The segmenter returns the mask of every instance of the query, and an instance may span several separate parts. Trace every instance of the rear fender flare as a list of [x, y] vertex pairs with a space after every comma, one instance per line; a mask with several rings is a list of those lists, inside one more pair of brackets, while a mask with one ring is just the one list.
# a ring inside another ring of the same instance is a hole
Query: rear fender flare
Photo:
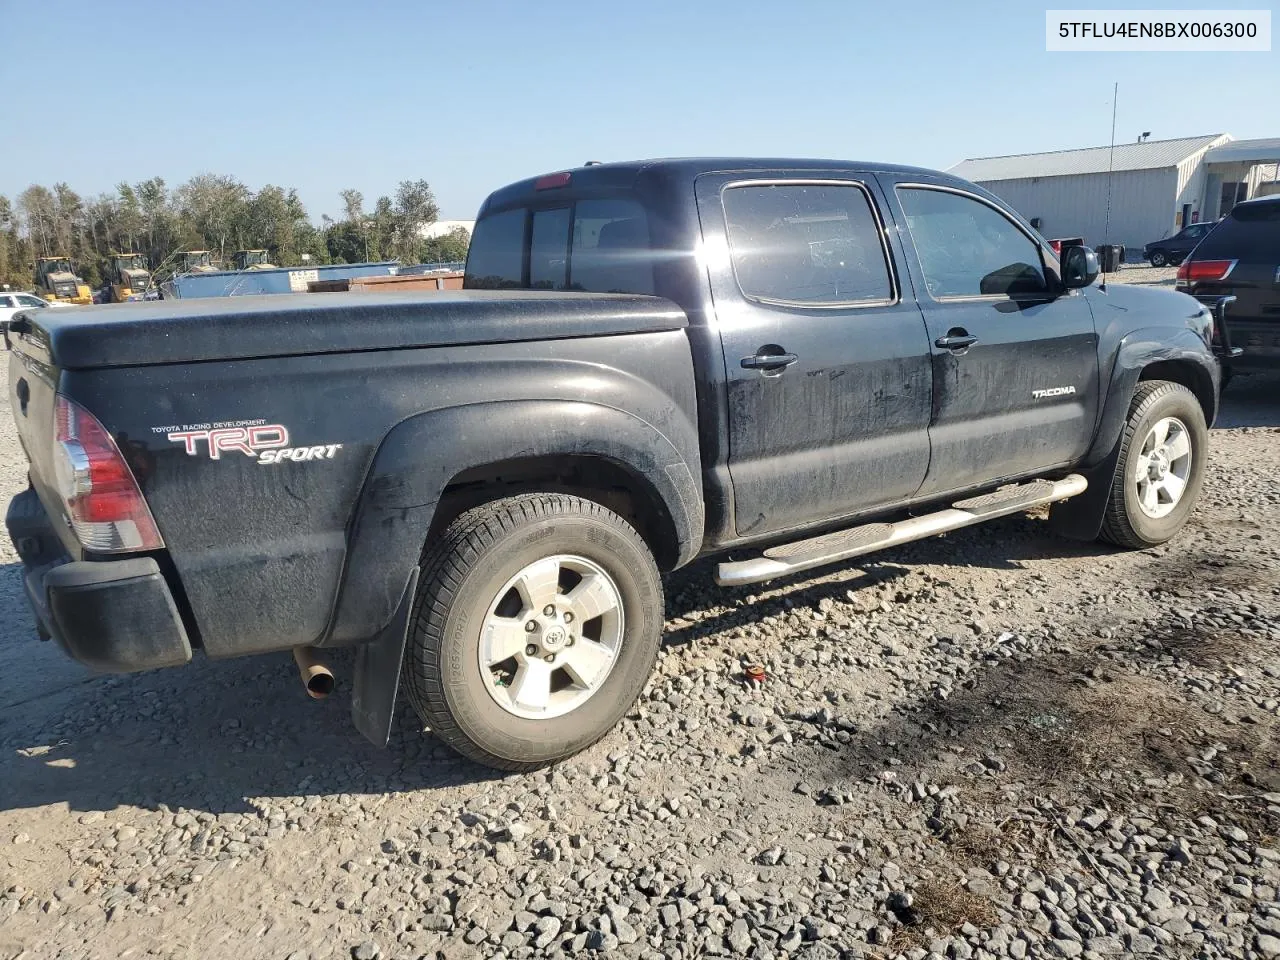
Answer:
[[704, 522], [702, 497], [693, 471], [672, 442], [655, 426], [631, 413], [595, 403], [580, 401], [527, 400], [471, 404], [419, 414], [400, 422], [383, 438], [370, 467], [349, 529], [346, 563], [329, 632], [322, 646], [344, 645], [368, 639], [384, 629], [395, 613], [409, 571], [417, 564], [442, 494], [452, 478], [469, 469], [518, 458], [549, 456], [593, 456], [604, 458], [643, 478], [662, 502], [673, 523], [680, 565], [696, 555], [701, 546]]

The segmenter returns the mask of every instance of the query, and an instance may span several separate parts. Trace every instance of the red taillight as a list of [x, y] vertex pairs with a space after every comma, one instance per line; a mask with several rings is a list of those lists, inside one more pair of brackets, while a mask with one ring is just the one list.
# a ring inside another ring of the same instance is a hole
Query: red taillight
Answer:
[[1205, 281], [1219, 281], [1225, 279], [1232, 272], [1238, 261], [1234, 260], [1208, 260], [1200, 261], [1184, 260], [1178, 270], [1176, 278], [1178, 282], [1189, 284]]
[[1062, 243], [1061, 240], [1049, 240], [1049, 244], [1051, 248], [1056, 254], [1061, 255], [1061, 247]]
[[110, 434], [92, 414], [59, 394], [55, 407], [55, 463], [56, 485], [77, 538], [87, 549], [99, 552], [121, 552], [160, 549], [164, 545], [153, 518], [128, 465]]
[[568, 171], [558, 173], [545, 175], [537, 179], [534, 186], [535, 190], [541, 190], [561, 188], [569, 185], [571, 181], [571, 175]]

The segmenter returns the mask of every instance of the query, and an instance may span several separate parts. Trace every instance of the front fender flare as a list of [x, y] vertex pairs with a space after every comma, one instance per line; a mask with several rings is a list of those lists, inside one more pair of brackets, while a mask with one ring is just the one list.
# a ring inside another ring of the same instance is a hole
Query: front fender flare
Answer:
[[1089, 467], [1105, 459], [1118, 442], [1128, 415], [1129, 406], [1144, 369], [1156, 363], [1173, 362], [1185, 364], [1200, 381], [1200, 388], [1195, 391], [1203, 405], [1207, 400], [1206, 423], [1211, 425], [1216, 417], [1221, 378], [1220, 368], [1210, 349], [1196, 333], [1188, 329], [1151, 328], [1138, 330], [1126, 335], [1119, 344], [1095, 439], [1084, 461]]
[[1081, 462], [1079, 471], [1085, 475], [1089, 485], [1083, 494], [1057, 504], [1051, 509], [1050, 522], [1055, 532], [1074, 539], [1093, 540], [1099, 535], [1119, 458], [1120, 442], [1133, 397], [1144, 370], [1154, 364], [1174, 362], [1187, 364], [1201, 385], [1195, 392], [1203, 405], [1207, 397], [1206, 422], [1211, 425], [1216, 416], [1220, 385], [1220, 369], [1209, 348], [1194, 331], [1160, 327], [1133, 331], [1122, 339], [1118, 348], [1093, 444]]
[[612, 461], [643, 480], [663, 503], [674, 527], [679, 563], [685, 563], [700, 550], [704, 524], [703, 501], [694, 472], [673, 443], [659, 429], [632, 413], [586, 401], [524, 400], [471, 404], [418, 414], [397, 424], [383, 439], [370, 467], [349, 529], [345, 568], [328, 634], [321, 646], [336, 646], [364, 641], [384, 629], [395, 613], [408, 573], [418, 562], [442, 494], [451, 479], [466, 470], [510, 459], [545, 456], [595, 456]]

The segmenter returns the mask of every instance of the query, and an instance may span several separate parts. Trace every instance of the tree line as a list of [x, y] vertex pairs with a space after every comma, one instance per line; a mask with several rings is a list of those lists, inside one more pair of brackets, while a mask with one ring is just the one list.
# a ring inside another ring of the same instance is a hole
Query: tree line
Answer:
[[281, 266], [391, 260], [407, 263], [432, 263], [465, 259], [469, 236], [461, 227], [438, 238], [422, 239], [422, 229], [438, 220], [438, 207], [427, 180], [403, 180], [392, 196], [379, 196], [370, 212], [359, 189], [342, 190], [343, 214], [340, 220], [323, 215], [319, 225], [312, 222], [295, 189], [268, 184], [255, 192], [232, 176], [203, 173], [172, 189], [160, 176], [134, 183], [121, 182], [114, 192], [86, 198], [61, 181], [50, 187], [34, 184], [11, 200], [0, 194], [0, 282], [22, 289], [31, 285], [37, 256], [69, 256], [83, 280], [94, 288], [104, 282], [113, 253], [140, 252], [162, 279], [182, 250], [204, 249], [228, 267], [235, 250], [266, 249], [271, 263]]

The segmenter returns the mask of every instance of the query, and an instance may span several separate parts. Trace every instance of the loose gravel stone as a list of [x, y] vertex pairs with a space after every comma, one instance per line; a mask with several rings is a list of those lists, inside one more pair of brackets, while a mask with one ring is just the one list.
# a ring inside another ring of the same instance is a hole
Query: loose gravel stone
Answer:
[[[549, 770], [499, 777], [454, 757], [402, 711], [385, 753], [364, 749], [341, 711], [308, 703], [285, 656], [217, 661], [198, 655], [187, 668], [128, 677], [92, 677], [34, 638], [13, 549], [1, 541], [9, 617], [0, 627], [0, 853], [0, 919], [6, 940], [41, 956], [117, 955], [145, 940], [157, 955], [180, 954], [199, 930], [220, 930], [219, 952], [243, 960], [425, 956], [613, 956], [673, 960], [702, 955], [815, 960], [868, 956], [937, 960], [1186, 956], [1280, 960], [1280, 780], [1269, 762], [1280, 734], [1280, 377], [1235, 378], [1214, 431], [1202, 502], [1185, 531], [1169, 545], [1133, 553], [1052, 538], [1041, 516], [1009, 518], [748, 592], [715, 588], [705, 564], [667, 577], [667, 631], [653, 678], [635, 708], [598, 746]], [[21, 490], [26, 468], [9, 418], [0, 417], [0, 481]], [[351, 676], [349, 653], [332, 652], [339, 677]], [[758, 662], [767, 679], [748, 684], [743, 670]]]

